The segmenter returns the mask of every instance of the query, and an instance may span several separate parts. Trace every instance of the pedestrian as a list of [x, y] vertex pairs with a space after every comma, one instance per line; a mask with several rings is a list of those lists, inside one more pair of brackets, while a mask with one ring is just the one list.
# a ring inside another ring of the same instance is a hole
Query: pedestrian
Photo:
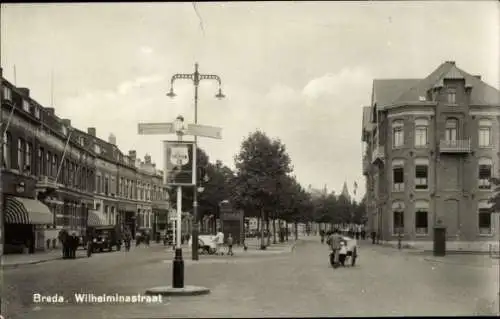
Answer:
[[344, 241], [343, 240], [340, 244], [339, 255], [339, 261], [342, 266], [345, 267], [345, 263], [347, 255], [347, 249], [346, 245]]
[[227, 240], [228, 252], [227, 254], [231, 256], [235, 255], [233, 253], [232, 247], [233, 249], [233, 238], [231, 234], [231, 232], [228, 236]]
[[320, 231], [321, 243], [324, 244], [325, 238], [325, 232], [322, 230]]
[[73, 231], [70, 238], [69, 248], [70, 250], [70, 257], [71, 259], [75, 259], [76, 257], [76, 252], [79, 242], [76, 232]]
[[219, 229], [214, 240], [215, 240], [216, 248], [216, 254], [219, 255], [223, 255], [222, 248], [222, 247], [224, 243], [224, 235], [221, 230], [222, 229]]
[[371, 233], [372, 240], [372, 244], [375, 244], [376, 242], [376, 233], [377, 232], [373, 231]]
[[337, 265], [339, 262], [339, 254], [338, 254], [340, 249], [341, 243], [343, 240], [342, 236], [340, 235], [339, 230], [335, 229], [332, 234], [329, 238], [330, 245], [332, 252], [333, 261], [333, 265]]
[[365, 240], [366, 238], [366, 233], [365, 229], [362, 229], [361, 232], [361, 236], [362, 240]]

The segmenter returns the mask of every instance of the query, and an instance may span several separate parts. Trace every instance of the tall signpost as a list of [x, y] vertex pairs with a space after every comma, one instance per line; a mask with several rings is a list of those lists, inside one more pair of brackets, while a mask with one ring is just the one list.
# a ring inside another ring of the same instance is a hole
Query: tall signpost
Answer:
[[207, 288], [194, 286], [184, 286], [184, 264], [181, 243], [182, 191], [182, 187], [196, 187], [196, 146], [194, 142], [181, 140], [184, 135], [202, 136], [221, 139], [221, 129], [216, 127], [190, 124], [186, 125], [182, 116], [178, 116], [176, 120], [172, 123], [140, 123], [138, 126], [138, 134], [143, 135], [178, 134], [178, 141], [164, 141], [164, 184], [177, 188], [177, 207], [175, 222], [175, 238], [176, 242], [175, 247], [175, 256], [173, 262], [172, 286], [166, 287], [158, 287], [152, 288], [146, 291], [147, 294], [178, 295], [197, 295], [210, 292]]
[[[198, 121], [198, 88], [201, 80], [213, 80], [218, 82], [219, 87], [218, 92], [215, 96], [216, 98], [221, 99], [225, 97], [221, 89], [221, 80], [218, 75], [210, 74], [201, 74], [198, 70], [198, 63], [195, 63], [195, 69], [193, 73], [189, 74], [174, 74], [171, 79], [171, 85], [170, 92], [166, 95], [172, 98], [176, 96], [173, 90], [173, 85], [176, 80], [183, 79], [192, 80], [194, 87], [194, 123], [196, 127]], [[199, 223], [197, 193], [197, 185], [195, 185], [193, 195], [193, 212], [194, 222], [192, 230], [192, 260], [198, 260], [198, 245]], [[197, 135], [194, 135], [194, 148], [195, 152], [194, 157], [196, 160], [197, 142]], [[205, 127], [205, 132], [209, 132], [217, 138], [217, 132]], [[196, 174], [196, 168], [193, 172]], [[209, 138], [213, 136], [205, 136]], [[195, 177], [195, 183], [197, 180]]]

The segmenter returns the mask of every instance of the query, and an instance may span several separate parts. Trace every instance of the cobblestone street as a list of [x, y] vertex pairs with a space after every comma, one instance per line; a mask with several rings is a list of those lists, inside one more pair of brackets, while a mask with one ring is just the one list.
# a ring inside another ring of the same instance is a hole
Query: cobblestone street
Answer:
[[373, 316], [396, 315], [458, 315], [493, 314], [498, 308], [498, 276], [498, 264], [490, 267], [482, 267], [429, 261], [422, 256], [403, 253], [387, 248], [361, 242], [359, 263], [356, 267], [333, 270], [327, 262], [327, 245], [321, 245], [315, 237], [300, 240], [293, 252], [285, 254], [255, 255], [228, 257], [205, 256], [197, 263], [186, 260], [186, 284], [206, 286], [212, 290], [211, 294], [205, 296], [165, 298], [162, 304], [75, 304], [72, 300], [61, 305], [34, 304], [31, 297], [34, 292], [50, 295], [59, 294], [69, 299], [77, 292], [118, 294], [132, 294], [143, 293], [148, 288], [171, 283], [171, 265], [164, 249], [157, 247], [153, 249], [140, 248], [128, 253], [121, 252], [96, 255], [92, 258], [70, 261], [62, 260], [4, 270], [6, 318], [137, 318], [182, 317], [250, 317], [275, 316]]

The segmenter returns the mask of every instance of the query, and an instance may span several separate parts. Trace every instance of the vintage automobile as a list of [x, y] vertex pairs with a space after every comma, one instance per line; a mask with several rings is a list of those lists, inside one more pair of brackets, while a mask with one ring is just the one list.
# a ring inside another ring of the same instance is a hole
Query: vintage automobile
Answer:
[[121, 250], [122, 241], [120, 235], [116, 230], [115, 226], [101, 226], [97, 227], [94, 227], [93, 231], [93, 235], [92, 252], [102, 252], [105, 250], [112, 251], [114, 246], [115, 247], [118, 252]]
[[[358, 253], [357, 240], [353, 238], [346, 236], [342, 236], [342, 240], [345, 242], [347, 250], [347, 257], [346, 261], [351, 263], [351, 266], [355, 266], [357, 258], [358, 258]], [[333, 257], [330, 253], [330, 262], [332, 266], [336, 268], [339, 265], [334, 264], [333, 259]]]

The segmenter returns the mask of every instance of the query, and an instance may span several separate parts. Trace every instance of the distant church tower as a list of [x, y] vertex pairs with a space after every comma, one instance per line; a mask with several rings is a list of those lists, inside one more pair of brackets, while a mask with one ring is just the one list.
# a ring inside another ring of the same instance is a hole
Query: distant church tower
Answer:
[[348, 189], [348, 187], [346, 182], [344, 182], [342, 189], [341, 195], [342, 195], [349, 200], [351, 199], [350, 196]]

